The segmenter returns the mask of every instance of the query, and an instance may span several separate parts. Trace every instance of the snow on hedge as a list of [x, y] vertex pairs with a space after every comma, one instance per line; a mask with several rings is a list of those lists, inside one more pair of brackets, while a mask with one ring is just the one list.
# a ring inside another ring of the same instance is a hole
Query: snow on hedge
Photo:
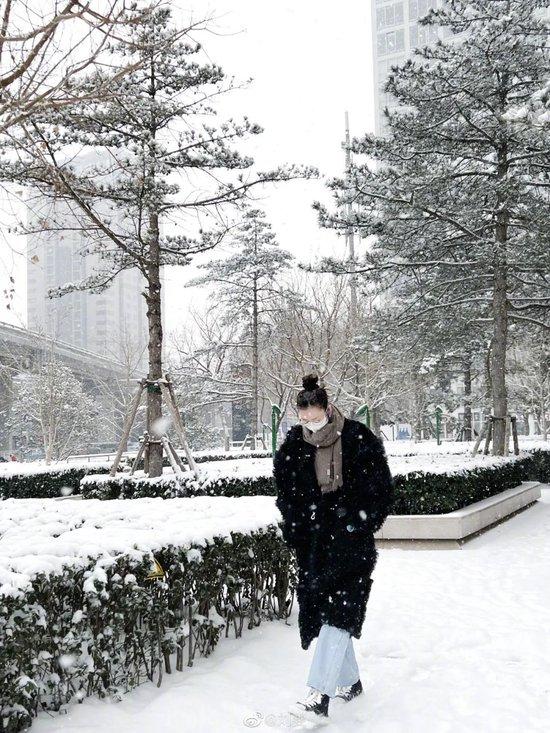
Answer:
[[29, 587], [34, 576], [39, 573], [60, 573], [65, 566], [89, 567], [91, 558], [101, 560], [97, 566], [111, 563], [117, 555], [124, 554], [140, 559], [148, 552], [154, 552], [168, 546], [204, 545], [215, 537], [222, 537], [231, 542], [231, 532], [247, 533], [265, 529], [270, 525], [277, 525], [282, 519], [273, 497], [257, 496], [232, 498], [203, 496], [192, 499], [172, 499], [168, 501], [158, 498], [103, 501], [95, 499], [79, 502], [42, 499], [8, 499], [3, 502], [0, 517], [0, 595], [18, 595]]
[[[239, 478], [257, 478], [271, 475], [272, 471], [273, 461], [271, 457], [264, 458], [246, 458], [231, 460], [212, 461], [198, 464], [200, 478], [197, 485], [201, 485], [205, 482], [212, 482], [222, 478], [234, 477]], [[161, 483], [175, 479], [172, 467], [164, 467], [162, 476], [148, 479], [151, 483]], [[92, 475], [83, 478], [80, 484], [108, 482], [114, 480], [107, 474]], [[181, 477], [186, 483], [195, 484], [193, 471], [188, 470], [181, 471]], [[137, 478], [143, 479], [145, 475], [143, 470], [137, 470], [133, 475]], [[128, 472], [117, 472], [116, 478], [129, 478]]]
[[451, 475], [462, 474], [476, 468], [485, 468], [502, 466], [526, 458], [529, 454], [521, 450], [519, 455], [497, 456], [478, 454], [474, 456], [470, 454], [430, 454], [411, 456], [388, 456], [388, 462], [393, 476], [400, 475], [405, 476], [413, 472]]
[[[408, 449], [404, 448], [404, 455], [393, 455], [388, 451], [388, 461], [392, 475], [407, 475], [414, 472], [437, 474], [460, 474], [476, 468], [487, 467], [497, 467], [527, 457], [528, 453], [520, 450], [519, 457], [513, 454], [501, 457], [478, 453], [475, 457], [464, 450], [457, 452], [429, 452], [417, 455], [408, 455]], [[235, 478], [259, 478], [271, 476], [273, 464], [272, 457], [253, 459], [237, 459], [233, 461], [213, 461], [199, 465], [200, 476], [198, 482], [194, 482], [193, 474], [189, 471], [182, 472], [181, 480], [187, 484], [199, 486], [212, 483], [220, 479]], [[108, 483], [114, 480], [107, 474], [92, 475], [84, 476], [80, 485]], [[162, 476], [147, 480], [148, 483], [171, 483], [175, 478], [173, 470], [169, 467], [164, 467]], [[128, 473], [118, 472], [115, 479], [129, 479]], [[136, 471], [134, 477], [141, 480], [146, 478], [143, 471]]]
[[54, 462], [48, 465], [45, 461], [22, 462], [16, 461], [0, 462], [0, 478], [6, 477], [19, 476], [23, 477], [41, 474], [60, 473], [72, 473], [79, 470], [85, 470], [89, 471], [103, 469], [108, 470], [113, 462], [102, 461], [86, 462], [68, 462], [64, 461]]
[[[392, 469], [401, 474], [401, 466], [407, 469], [414, 457], [418, 457], [418, 466], [413, 470], [422, 470], [421, 458], [425, 458], [426, 471], [431, 470], [438, 462], [438, 458], [443, 462], [447, 460], [449, 455], [462, 456], [466, 466], [471, 466], [470, 455], [474, 442], [445, 441], [439, 447], [434, 439], [417, 443], [411, 440], [399, 440], [395, 441], [383, 441]], [[199, 470], [212, 478], [232, 476], [254, 477], [267, 475], [268, 468], [272, 465], [272, 456], [250, 458], [245, 456], [236, 458], [230, 453], [220, 453], [220, 459], [199, 463]], [[60, 473], [78, 470], [109, 470], [113, 461], [83, 461], [79, 462], [75, 461], [61, 461], [47, 465], [44, 461], [0, 463], [0, 478], [11, 476], [23, 476], [44, 473]], [[530, 450], [537, 449], [550, 451], [550, 441], [544, 441], [540, 438], [531, 438], [527, 436], [519, 436], [520, 450]], [[488, 465], [492, 457], [478, 453], [477, 459], [481, 459], [484, 465]], [[164, 476], [174, 476], [171, 467], [164, 468]], [[197, 457], [207, 456], [209, 451], [202, 451], [192, 454]], [[407, 463], [397, 461], [397, 457], [407, 457]], [[185, 476], [191, 476], [190, 471], [184, 471]], [[457, 466], [458, 462], [453, 460], [453, 467]], [[136, 477], [144, 474], [136, 471]]]
[[[431, 455], [470, 454], [474, 446], [475, 441], [445, 441], [438, 445], [435, 439], [418, 442], [411, 440], [406, 440], [384, 441], [385, 448], [388, 456]], [[518, 436], [520, 450], [530, 450], [537, 449], [550, 451], [550, 441], [544, 441], [540, 438], [525, 436]], [[482, 450], [484, 445], [484, 441], [481, 442], [478, 455], [482, 455]]]

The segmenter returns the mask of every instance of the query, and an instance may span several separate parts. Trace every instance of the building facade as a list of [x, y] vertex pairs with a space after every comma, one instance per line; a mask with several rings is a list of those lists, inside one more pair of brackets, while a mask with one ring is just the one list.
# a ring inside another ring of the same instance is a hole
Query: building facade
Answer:
[[385, 122], [383, 112], [385, 107], [391, 108], [395, 106], [395, 100], [384, 92], [384, 85], [393, 65], [400, 64], [410, 56], [415, 48], [428, 45], [436, 39], [441, 31], [432, 26], [420, 26], [417, 20], [442, 3], [440, 0], [374, 0], [371, 4], [372, 19], [374, 88], [375, 92], [375, 135], [383, 135], [385, 131]]
[[[137, 269], [123, 271], [115, 277], [111, 286], [100, 295], [87, 292], [73, 292], [52, 300], [48, 296], [48, 290], [68, 283], [81, 281], [100, 268], [101, 263], [97, 254], [84, 254], [89, 243], [66, 203], [55, 201], [55, 220], [62, 223], [63, 231], [41, 232], [27, 236], [27, 320], [29, 329], [60, 341], [124, 363], [133, 364], [142, 372], [146, 364], [147, 325], [145, 300], [142, 294], [145, 284], [144, 278]], [[36, 210], [37, 204], [34, 197], [32, 209]], [[47, 206], [51, 213], [52, 204], [48, 201]]]

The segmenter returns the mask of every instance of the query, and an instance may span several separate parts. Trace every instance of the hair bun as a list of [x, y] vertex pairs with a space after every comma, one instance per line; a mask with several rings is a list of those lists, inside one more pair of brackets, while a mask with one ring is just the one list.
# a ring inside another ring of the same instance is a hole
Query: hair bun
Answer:
[[310, 391], [317, 389], [319, 386], [318, 380], [318, 376], [314, 374], [308, 374], [303, 377], [302, 382], [303, 386], [305, 390]]

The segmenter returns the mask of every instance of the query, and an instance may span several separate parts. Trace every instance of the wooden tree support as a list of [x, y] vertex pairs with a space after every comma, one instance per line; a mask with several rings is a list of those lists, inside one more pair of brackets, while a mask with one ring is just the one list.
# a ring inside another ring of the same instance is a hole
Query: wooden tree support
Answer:
[[250, 441], [250, 447], [251, 451], [256, 450], [258, 439], [262, 445], [264, 450], [267, 450], [267, 446], [264, 437], [259, 435], [253, 437], [248, 432], [244, 439], [239, 446], [239, 450], [244, 450], [248, 441]]
[[496, 420], [506, 420], [505, 429], [505, 451], [508, 452], [510, 433], [513, 435], [514, 454], [519, 456], [519, 445], [517, 431], [517, 417], [509, 414], [504, 417], [499, 417], [491, 415], [486, 418], [483, 428], [479, 434], [472, 450], [472, 455], [476, 455], [483, 438], [485, 441], [483, 452], [486, 456], [489, 452], [489, 449], [494, 432], [493, 425]]
[[242, 442], [239, 447], [239, 450], [244, 450], [245, 447], [248, 440], [250, 439], [251, 451], [253, 448], [252, 439], [249, 432], [247, 434]]
[[[465, 436], [466, 436], [467, 428], [463, 425], [458, 428], [456, 435], [455, 442], [459, 442], [465, 440], [467, 440]], [[472, 426], [471, 431], [471, 436], [472, 434], [476, 439], [479, 435]]]
[[[171, 414], [175, 430], [186, 456], [189, 466], [197, 479], [199, 475], [199, 469], [193, 457], [186, 439], [185, 429], [177, 405], [175, 393], [169, 374], [165, 374], [164, 378], [156, 380], [141, 379], [125, 419], [121, 438], [116, 455], [110, 470], [110, 476], [115, 476], [120, 464], [121, 456], [127, 449], [128, 439], [136, 417], [143, 393], [148, 386], [153, 385], [160, 387], [163, 399]], [[149, 445], [160, 443], [173, 469], [175, 474], [181, 474], [185, 469], [183, 462], [172, 444], [168, 436], [164, 430], [160, 435], [152, 436], [146, 430], [141, 439], [141, 444], [131, 470], [131, 476], [142, 458], [147, 458]]]

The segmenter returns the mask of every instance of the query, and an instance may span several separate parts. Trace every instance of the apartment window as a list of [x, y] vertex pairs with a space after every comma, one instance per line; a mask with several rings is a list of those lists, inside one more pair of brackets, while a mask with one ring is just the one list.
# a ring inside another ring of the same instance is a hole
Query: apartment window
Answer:
[[386, 55], [400, 52], [404, 50], [404, 32], [402, 28], [398, 30], [391, 31], [384, 33], [378, 34], [377, 39], [377, 53], [380, 55]]
[[427, 14], [430, 9], [437, 7], [437, 0], [409, 0], [409, 17], [411, 20], [420, 18]]
[[438, 32], [436, 27], [432, 26], [422, 26], [415, 24], [410, 26], [410, 44], [411, 48], [420, 47], [434, 43], [438, 38]]
[[384, 28], [403, 23], [403, 2], [390, 4], [384, 7], [377, 8], [376, 15], [377, 30]]

